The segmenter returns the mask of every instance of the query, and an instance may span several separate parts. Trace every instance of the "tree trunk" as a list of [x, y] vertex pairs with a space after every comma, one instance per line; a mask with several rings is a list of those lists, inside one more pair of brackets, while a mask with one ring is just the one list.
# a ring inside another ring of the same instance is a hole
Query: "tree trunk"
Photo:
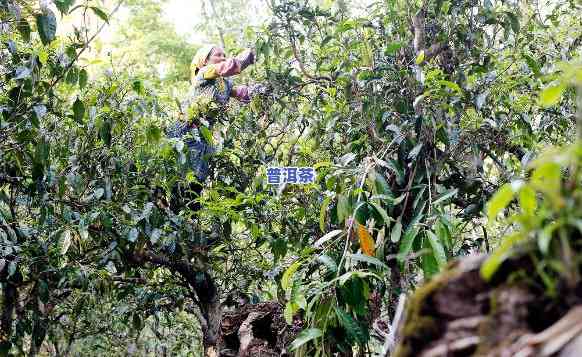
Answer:
[[199, 300], [199, 305], [202, 315], [205, 320], [205, 329], [203, 329], [204, 337], [203, 342], [206, 357], [217, 357], [220, 350], [219, 342], [220, 330], [220, 324], [222, 317], [222, 312], [217, 289], [213, 279], [207, 272], [201, 273], [199, 271], [198, 275], [203, 274], [204, 278], [200, 282], [196, 279], [190, 283], [194, 289]]
[[10, 348], [10, 337], [12, 333], [12, 327], [13, 315], [17, 300], [17, 287], [10, 281], [3, 281], [2, 298], [2, 311], [0, 319], [0, 354], [7, 353]]
[[36, 356], [39, 352], [46, 337], [47, 332], [48, 320], [45, 315], [38, 307], [39, 302], [36, 300], [36, 306], [37, 306], [34, 310], [33, 324], [32, 329], [31, 344], [29, 352], [29, 356], [32, 357]]
[[181, 275], [188, 283], [195, 293], [195, 300], [199, 307], [201, 314], [198, 318], [200, 322], [203, 335], [203, 344], [205, 352], [205, 356], [217, 357], [220, 350], [219, 346], [220, 326], [222, 315], [221, 306], [218, 291], [213, 279], [209, 273], [205, 271], [201, 271], [202, 268], [195, 265], [185, 260], [174, 260], [162, 255], [158, 255], [151, 252], [141, 252], [134, 255], [133, 258], [136, 263], [143, 263], [146, 261], [156, 265], [162, 266], [167, 268], [173, 272]]

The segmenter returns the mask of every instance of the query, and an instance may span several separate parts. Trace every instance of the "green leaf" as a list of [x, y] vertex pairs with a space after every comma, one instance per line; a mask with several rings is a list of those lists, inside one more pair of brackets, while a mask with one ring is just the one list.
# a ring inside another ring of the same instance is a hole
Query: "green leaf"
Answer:
[[507, 12], [505, 13], [509, 20], [511, 25], [512, 30], [515, 34], [519, 33], [520, 29], [520, 25], [518, 17], [513, 13], [509, 12]]
[[505, 184], [496, 192], [487, 205], [487, 215], [490, 222], [493, 222], [496, 217], [502, 210], [506, 208], [513, 199], [514, 193], [511, 184]]
[[102, 122], [99, 132], [99, 136], [102, 141], [108, 146], [112, 145], [111, 144], [111, 122], [107, 119]]
[[288, 302], [285, 306], [284, 313], [284, 317], [286, 321], [289, 325], [293, 323], [293, 316], [295, 313], [299, 308], [300, 307], [296, 304], [292, 302]]
[[53, 0], [54, 3], [58, 10], [63, 14], [68, 14], [68, 12], [71, 6], [74, 5], [75, 1], [76, 0]]
[[139, 235], [139, 232], [137, 228], [133, 227], [129, 232], [127, 238], [130, 242], [135, 242], [137, 239]]
[[524, 238], [524, 237], [520, 232], [504, 237], [501, 244], [489, 257], [483, 264], [480, 269], [481, 276], [486, 280], [490, 280], [498, 269], [501, 264], [507, 257], [510, 250], [513, 246]]
[[287, 268], [282, 277], [281, 281], [281, 285], [284, 290], [288, 290], [292, 281], [292, 278], [295, 273], [299, 268], [302, 263], [302, 260], [297, 260]]
[[[335, 307], [336, 314], [340, 323], [346, 331], [346, 332], [351, 343], [364, 344], [368, 341], [369, 336], [367, 332], [350, 314], [346, 312], [342, 309]], [[362, 300], [362, 305], [364, 302]]]
[[537, 77], [541, 75], [541, 70], [540, 66], [537, 62], [533, 57], [529, 55], [524, 53], [523, 56], [525, 59], [527, 64], [530, 69], [534, 74]]
[[132, 87], [135, 92], [141, 95], [144, 93], [144, 88], [142, 82], [138, 80], [136, 80], [132, 83]]
[[554, 162], [546, 162], [541, 164], [536, 168], [532, 174], [531, 180], [531, 184], [540, 191], [552, 194], [560, 192], [561, 186], [561, 169], [560, 165]]
[[45, 9], [42, 14], [36, 15], [36, 21], [38, 30], [42, 43], [46, 45], [52, 42], [56, 37], [57, 22], [54, 13], [49, 9]]
[[[384, 177], [380, 173], [376, 173], [374, 176], [374, 189], [375, 187], [377, 193], [381, 195], [391, 195], [391, 192], [390, 187]], [[393, 168], [394, 171], [397, 168]]]
[[43, 164], [41, 165], [46, 166], [48, 160], [50, 155], [50, 148], [49, 144], [46, 140], [42, 139], [37, 145], [36, 147], [35, 154], [35, 159], [36, 163]]
[[75, 67], [71, 67], [68, 71], [65, 79], [67, 83], [73, 85], [77, 84], [78, 80], [78, 69]]
[[85, 69], [81, 69], [79, 72], [78, 78], [79, 86], [81, 89], [85, 87], [87, 85], [88, 79], [88, 74], [86, 70]]
[[444, 80], [442, 80], [438, 82], [451, 90], [452, 91], [457, 93], [458, 94], [462, 94], [463, 92], [459, 85], [456, 83], [450, 81]]
[[372, 202], [369, 202], [372, 207], [379, 213], [382, 218], [384, 222], [383, 223], [387, 225], [390, 223], [391, 219], [388, 215], [386, 211], [380, 205], [376, 203], [371, 201]]
[[200, 133], [208, 144], [210, 145], [214, 145], [213, 140], [214, 142], [213, 137], [211, 132], [206, 126], [202, 125], [198, 127]]
[[391, 242], [396, 243], [400, 240], [402, 232], [402, 227], [401, 218], [399, 217], [396, 222], [391, 231], [391, 238], [390, 236]]
[[[421, 257], [421, 265], [425, 279], [429, 279], [433, 276], [439, 273], [440, 269], [438, 262], [435, 258], [434, 254], [423, 254]], [[430, 244], [427, 239], [422, 241], [422, 249], [432, 250]]]
[[335, 261], [330, 257], [327, 255], [320, 255], [315, 259], [325, 265], [329, 272], [333, 273], [337, 272], [337, 265]]
[[533, 215], [537, 207], [536, 193], [531, 187], [526, 185], [520, 190], [519, 195], [519, 202], [521, 207], [525, 213], [529, 215]]
[[291, 343], [290, 347], [290, 351], [293, 351], [297, 349], [307, 343], [322, 336], [323, 332], [319, 329], [315, 328], [310, 328], [300, 332], [296, 339]]
[[325, 230], [325, 225], [326, 215], [331, 199], [330, 197], [326, 197], [323, 201], [320, 209], [319, 222], [320, 229], [323, 233]]
[[338, 197], [337, 209], [338, 221], [342, 224], [351, 214], [350, 209], [350, 205], [348, 199], [345, 195], [344, 195], [339, 194]]
[[390, 44], [389, 44], [384, 51], [384, 54], [387, 55], [393, 55], [402, 47], [402, 43], [398, 42], [394, 42]]
[[418, 233], [418, 229], [414, 227], [407, 229], [401, 242], [399, 248], [398, 261], [403, 262], [407, 257], [412, 250], [413, 244], [416, 237]]
[[445, 1], [442, 3], [441, 10], [443, 14], [448, 14], [450, 9], [451, 3], [450, 1]]
[[432, 205], [437, 205], [442, 202], [448, 200], [448, 199], [453, 197], [458, 193], [458, 189], [452, 189], [443, 193], [437, 197], [435, 199], [432, 203]]
[[162, 132], [160, 128], [152, 124], [150, 124], [147, 129], [146, 134], [146, 135], [148, 142], [153, 143], [157, 143], [161, 140], [162, 134]]
[[337, 280], [342, 287], [346, 282], [355, 277], [364, 278], [368, 277], [372, 277], [378, 280], [382, 279], [377, 275], [373, 273], [364, 271], [350, 271], [346, 273], [345, 273], [331, 281], [330, 283], [335, 281]]
[[29, 23], [23, 18], [22, 18], [18, 20], [17, 25], [17, 29], [25, 42], [30, 42], [31, 37], [30, 36], [32, 31]]
[[543, 228], [539, 235], [537, 243], [540, 250], [543, 254], [548, 254], [550, 245], [552, 239], [554, 235], [554, 231], [561, 226], [561, 222], [556, 221], [551, 223], [547, 226]]
[[353, 260], [366, 263], [373, 265], [375, 265], [384, 269], [388, 269], [387, 265], [378, 259], [374, 257], [362, 254], [349, 254], [348, 256]]
[[49, 288], [47, 282], [44, 280], [40, 280], [38, 284], [38, 289], [39, 297], [42, 302], [46, 304], [49, 300]]
[[419, 143], [411, 150], [408, 156], [408, 159], [415, 160], [418, 155], [420, 152], [423, 146], [423, 143]]
[[449, 228], [450, 224], [442, 215], [436, 225], [436, 229], [437, 235], [440, 241], [445, 245], [445, 249], [450, 252], [452, 249], [453, 243], [452, 243], [450, 230]]
[[314, 246], [318, 248], [320, 247], [326, 242], [343, 232], [342, 230], [334, 230], [332, 231], [327, 233], [316, 241], [314, 244]]
[[8, 277], [9, 277], [13, 276], [16, 272], [17, 268], [17, 265], [15, 261], [11, 261], [8, 266]]
[[108, 16], [101, 8], [93, 6], [90, 7], [90, 8], [95, 14], [96, 15], [104, 21], [109, 24], [109, 20]]
[[40, 48], [38, 52], [38, 57], [39, 61], [42, 65], [46, 65], [49, 57], [49, 55], [48, 51], [44, 48]]
[[562, 84], [558, 85], [552, 86], [546, 88], [541, 92], [539, 100], [541, 105], [544, 107], [548, 107], [554, 105], [558, 103], [560, 99], [562, 94], [566, 88], [566, 86]]
[[434, 257], [438, 264], [441, 270], [447, 263], [447, 257], [443, 246], [441, 242], [435, 234], [427, 229], [426, 234], [432, 250]]
[[83, 123], [83, 119], [85, 112], [85, 107], [83, 102], [78, 98], [74, 101], [73, 107], [74, 119], [77, 123], [81, 124]]

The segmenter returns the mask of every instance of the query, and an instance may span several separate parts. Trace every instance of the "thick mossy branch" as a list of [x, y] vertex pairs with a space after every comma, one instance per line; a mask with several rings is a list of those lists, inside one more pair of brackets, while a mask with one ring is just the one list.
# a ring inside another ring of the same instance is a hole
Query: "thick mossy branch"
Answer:
[[556, 338], [564, 338], [557, 348], [543, 336], [556, 329], [557, 321], [572, 313], [581, 300], [578, 289], [565, 289], [559, 299], [550, 299], [536, 281], [532, 270], [534, 265], [528, 255], [505, 261], [492, 281], [487, 282], [482, 279], [479, 270], [484, 257], [468, 257], [455, 264], [418, 289], [411, 297], [407, 307], [406, 320], [400, 328], [400, 337], [395, 356], [399, 357], [416, 356], [438, 356], [451, 355], [468, 356], [472, 355], [487, 356], [512, 355], [522, 352], [526, 356], [538, 356], [541, 350], [554, 348], [558, 351], [562, 349], [571, 348], [581, 333], [564, 329], [564, 334]]

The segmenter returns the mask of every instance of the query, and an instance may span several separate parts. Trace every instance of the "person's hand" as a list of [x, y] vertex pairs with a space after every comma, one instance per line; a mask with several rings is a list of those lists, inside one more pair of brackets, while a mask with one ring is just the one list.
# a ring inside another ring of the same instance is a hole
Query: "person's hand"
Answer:
[[247, 49], [237, 56], [237, 59], [241, 62], [241, 66], [243, 69], [250, 65], [251, 64], [255, 63], [255, 55], [254, 51], [250, 49]]
[[257, 95], [263, 95], [267, 93], [268, 92], [268, 88], [265, 85], [261, 84], [254, 84], [250, 86], [249, 87], [249, 94], [251, 97]]

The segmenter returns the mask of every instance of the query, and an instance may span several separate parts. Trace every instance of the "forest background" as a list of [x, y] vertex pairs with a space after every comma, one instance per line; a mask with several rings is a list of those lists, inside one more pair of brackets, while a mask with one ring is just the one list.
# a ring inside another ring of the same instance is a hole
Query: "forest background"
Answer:
[[[489, 0], [387, 1], [200, 1], [183, 6], [163, 0], [58, 0], [48, 1], [0, 0], [0, 215], [1, 353], [17, 355], [210, 355], [225, 348], [223, 317], [244, 306], [276, 302], [288, 335], [267, 344], [303, 356], [406, 354], [406, 347], [393, 345], [399, 301], [448, 267], [449, 262], [461, 256], [492, 253], [480, 267], [481, 279], [525, 279], [557, 311], [540, 330], [554, 322], [579, 302], [575, 292], [580, 283], [579, 239], [582, 220], [578, 139], [582, 131], [576, 87], [582, 84], [581, 54], [582, 30], [580, 1], [495, 1]], [[185, 158], [184, 142], [164, 137], [164, 129], [178, 118], [188, 92], [191, 57], [203, 42], [219, 43], [232, 55], [249, 46], [256, 50], [258, 62], [236, 80], [242, 83], [263, 83], [270, 89], [247, 106], [231, 104], [227, 120], [203, 135], [218, 148], [197, 212], [182, 206], [177, 213], [167, 208], [174, 183], [195, 179], [178, 171]], [[312, 166], [318, 171], [315, 184], [267, 186], [265, 172], [268, 166]], [[509, 278], [502, 264], [514, 257], [528, 256], [528, 264], [515, 266]], [[413, 340], [415, 332], [402, 336]]]

